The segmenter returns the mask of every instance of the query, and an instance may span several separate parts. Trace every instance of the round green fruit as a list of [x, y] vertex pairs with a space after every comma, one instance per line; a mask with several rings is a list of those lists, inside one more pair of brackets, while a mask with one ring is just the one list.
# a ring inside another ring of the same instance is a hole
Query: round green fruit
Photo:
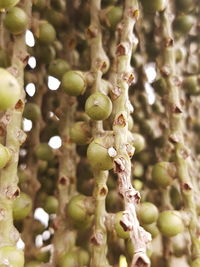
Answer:
[[160, 187], [165, 188], [172, 183], [173, 179], [175, 178], [176, 172], [176, 168], [174, 164], [169, 162], [159, 162], [155, 164], [152, 170], [152, 179], [155, 184]]
[[91, 119], [96, 120], [103, 120], [107, 119], [110, 115], [112, 111], [112, 103], [109, 97], [101, 93], [95, 93], [91, 95], [90, 95], [87, 100], [85, 104], [85, 111], [86, 113]]
[[113, 161], [111, 157], [110, 157], [108, 153], [108, 149], [104, 146], [101, 140], [102, 139], [96, 139], [92, 141], [88, 147], [87, 152], [87, 158], [89, 162], [94, 169], [105, 170], [109, 170], [113, 168]]
[[12, 75], [6, 70], [2, 68], [0, 68], [0, 82], [1, 80], [0, 89], [0, 111], [4, 111], [15, 106], [20, 97], [20, 86], [18, 82], [14, 76]]
[[122, 210], [121, 212], [118, 212], [115, 217], [115, 222], [114, 227], [118, 237], [125, 239], [129, 238], [130, 236], [130, 235], [129, 231], [125, 231], [122, 226], [120, 222], [122, 218], [123, 214]]
[[35, 9], [40, 11], [45, 9], [47, 3], [46, 0], [33, 0], [33, 8], [35, 8]]
[[199, 258], [197, 259], [193, 261], [192, 260], [191, 267], [199, 267], [200, 265], [200, 259]]
[[85, 207], [85, 202], [87, 197], [83, 195], [80, 194], [73, 197], [72, 197], [67, 206], [67, 213], [70, 218], [76, 222], [84, 222], [88, 216], [87, 211]]
[[41, 111], [38, 105], [34, 103], [27, 103], [25, 106], [24, 112], [23, 115], [25, 118], [30, 120], [34, 122], [38, 121], [40, 119], [41, 115]]
[[12, 246], [5, 246], [0, 248], [0, 266], [5, 267], [3, 266], [16, 267], [23, 267], [24, 265], [24, 255], [23, 251], [17, 249], [16, 247]]
[[167, 2], [166, 4], [166, 0], [150, 0], [152, 1], [146, 0], [141, 0], [142, 5], [145, 11], [148, 12], [152, 12], [161, 11], [165, 9]]
[[75, 123], [70, 130], [70, 137], [72, 141], [78, 145], [85, 145], [89, 143], [91, 139], [91, 130], [88, 124], [89, 123], [83, 122], [85, 121], [80, 121]]
[[41, 265], [42, 264], [38, 261], [30, 261], [32, 262], [27, 262], [29, 263], [25, 264], [25, 267], [40, 267]]
[[176, 0], [176, 4], [177, 8], [178, 11], [187, 12], [188, 12], [194, 8], [194, 1], [192, 0]]
[[113, 29], [115, 29], [116, 25], [121, 21], [123, 15], [123, 11], [122, 7], [116, 6], [112, 6], [108, 8], [107, 17], [109, 26]]
[[189, 33], [190, 30], [194, 24], [194, 17], [190, 15], [180, 14], [182, 15], [177, 16], [174, 21], [173, 24], [174, 31], [181, 35], [185, 35]]
[[0, 144], [0, 169], [4, 168], [7, 164], [9, 161], [11, 157], [11, 154], [7, 147], [3, 146], [4, 145]]
[[183, 81], [182, 85], [184, 90], [189, 94], [194, 94], [194, 95], [199, 93], [200, 91], [200, 86], [198, 82], [198, 77], [196, 75], [193, 75], [186, 77]]
[[143, 136], [137, 133], [133, 133], [132, 136], [133, 136], [133, 140], [132, 144], [135, 149], [135, 153], [138, 153], [142, 151], [145, 147], [145, 140]]
[[13, 201], [13, 216], [14, 220], [22, 220], [30, 214], [32, 210], [32, 201], [30, 197], [26, 194], [25, 193], [21, 193], [20, 196]]
[[80, 249], [77, 251], [78, 257], [79, 266], [88, 266], [90, 261], [90, 256], [88, 252], [89, 251], [87, 251], [83, 249]]
[[47, 161], [51, 161], [53, 159], [54, 155], [52, 150], [50, 146], [46, 143], [41, 143], [37, 145], [35, 151], [35, 153], [38, 159]]
[[43, 44], [47, 45], [51, 44], [55, 41], [56, 37], [56, 32], [53, 26], [49, 23], [45, 21], [44, 21], [40, 23], [39, 28], [38, 40]]
[[9, 9], [6, 15], [4, 20], [4, 24], [8, 31], [9, 31], [13, 34], [20, 34], [24, 32], [27, 29], [28, 25], [28, 17], [26, 13], [25, 13], [23, 9], [16, 7], [12, 7], [14, 8]]
[[159, 230], [156, 224], [157, 223], [154, 223], [150, 224], [143, 224], [142, 226], [145, 230], [151, 234], [152, 238], [154, 238], [158, 236], [159, 234]]
[[175, 236], [180, 233], [183, 232], [184, 228], [184, 226], [180, 216], [178, 212], [169, 210], [168, 210], [160, 213], [158, 218], [157, 225], [160, 231], [164, 236], [169, 237]]
[[137, 214], [139, 219], [142, 224], [150, 224], [156, 221], [157, 221], [158, 217], [158, 210], [156, 206], [152, 203], [148, 202], [143, 202], [139, 207]]
[[72, 252], [68, 252], [64, 254], [61, 258], [59, 262], [59, 267], [74, 267], [79, 266], [78, 261], [78, 255], [76, 251], [70, 251]]
[[0, 9], [5, 9], [3, 8], [7, 9], [12, 7], [16, 5], [19, 1], [20, 0], [0, 0]]
[[55, 59], [56, 53], [56, 52], [53, 46], [49, 46], [42, 44], [44, 45], [40, 44], [37, 44], [35, 48], [34, 55], [37, 59], [37, 63], [43, 63], [48, 64], [53, 60]]
[[58, 200], [56, 197], [52, 196], [49, 196], [45, 199], [44, 204], [44, 210], [49, 214], [56, 214], [57, 210], [59, 205]]
[[82, 72], [80, 71], [69, 71], [65, 73], [62, 78], [61, 86], [66, 94], [73, 96], [77, 96], [80, 95], [84, 93], [86, 88], [86, 83], [85, 78]]
[[70, 67], [66, 60], [60, 59], [56, 59], [50, 63], [49, 67], [48, 71], [49, 69], [49, 74], [60, 80], [61, 80], [63, 76], [70, 68]]

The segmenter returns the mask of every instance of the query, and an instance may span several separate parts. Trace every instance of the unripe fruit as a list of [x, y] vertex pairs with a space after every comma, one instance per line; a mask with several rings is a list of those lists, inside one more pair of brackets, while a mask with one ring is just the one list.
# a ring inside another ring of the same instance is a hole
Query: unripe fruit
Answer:
[[5, 266], [20, 267], [24, 267], [24, 255], [23, 251], [17, 249], [16, 247], [12, 246], [5, 246], [0, 248], [0, 266], [4, 267]]
[[14, 220], [22, 220], [30, 214], [32, 209], [32, 201], [30, 197], [26, 194], [25, 193], [21, 193], [20, 196], [13, 201], [13, 216]]
[[43, 44], [48, 45], [52, 43], [53, 43], [56, 38], [56, 32], [53, 26], [49, 23], [45, 21], [44, 21], [40, 23], [39, 27], [38, 40]]
[[167, 85], [165, 80], [164, 78], [160, 78], [158, 79], [152, 83], [152, 86], [158, 95], [159, 94], [161, 96], [165, 95], [166, 94], [168, 89], [167, 90]]
[[51, 4], [53, 8], [59, 11], [64, 11], [66, 7], [66, 5], [65, 1], [59, 0], [51, 0]]
[[173, 24], [174, 31], [181, 35], [185, 35], [188, 34], [188, 33], [192, 27], [194, 23], [194, 17], [190, 15], [180, 14], [182, 15], [177, 16], [174, 21]]
[[159, 162], [155, 164], [152, 170], [152, 179], [155, 184], [160, 187], [165, 188], [172, 183], [173, 179], [175, 178], [176, 172], [176, 168], [174, 164], [169, 162]]
[[107, 119], [110, 115], [112, 110], [112, 103], [109, 97], [101, 93], [93, 93], [93, 94], [89, 96], [85, 104], [85, 111], [90, 118], [94, 120], [103, 120]]
[[9, 161], [11, 157], [11, 154], [7, 147], [6, 147], [1, 144], [0, 145], [0, 169], [4, 168]]
[[89, 143], [91, 139], [91, 130], [88, 124], [89, 123], [83, 122], [85, 121], [80, 121], [75, 123], [70, 130], [70, 137], [72, 141], [78, 145], [85, 145]]
[[49, 74], [60, 80], [61, 80], [65, 72], [66, 73], [70, 68], [70, 67], [66, 60], [60, 59], [56, 59], [50, 63], [49, 67], [48, 71], [49, 69]]
[[64, 254], [61, 258], [59, 262], [59, 267], [74, 267], [78, 266], [78, 256], [76, 251], [70, 251], [72, 252], [68, 252]]
[[67, 206], [67, 213], [70, 218], [76, 222], [84, 222], [86, 219], [88, 215], [87, 212], [84, 202], [85, 202], [87, 197], [83, 195], [80, 194], [73, 197], [72, 197]]
[[200, 91], [200, 87], [198, 81], [198, 77], [194, 75], [193, 75], [186, 77], [183, 81], [182, 85], [184, 90], [189, 94], [194, 94], [194, 95], [199, 93]]
[[34, 103], [27, 103], [25, 106], [24, 113], [23, 111], [23, 116], [27, 119], [31, 120], [31, 121], [35, 122], [39, 120], [41, 116], [41, 111], [38, 105]]
[[46, 0], [33, 0], [33, 8], [35, 8], [35, 9], [40, 11], [44, 9], [46, 6], [46, 2], [47, 4]]
[[134, 133], [132, 134], [133, 138], [132, 144], [135, 149], [135, 153], [138, 153], [142, 151], [145, 147], [145, 140], [143, 136], [137, 133]]
[[163, 11], [166, 6], [166, 0], [150, 0], [152, 1], [146, 0], [141, 0], [141, 2], [145, 11], [150, 12]]
[[143, 182], [142, 181], [138, 179], [134, 179], [133, 182], [133, 186], [136, 190], [140, 191], [143, 187]]
[[11, 75], [8, 71], [2, 68], [0, 68], [0, 82], [1, 80], [0, 89], [0, 111], [4, 111], [8, 109], [8, 108], [12, 108], [16, 104], [20, 97], [20, 86], [18, 82], [15, 77]]
[[184, 226], [180, 216], [178, 212], [169, 210], [168, 210], [160, 213], [158, 218], [157, 225], [160, 231], [163, 235], [167, 237], [171, 237], [183, 232], [184, 228]]
[[194, 1], [192, 0], [176, 0], [176, 2], [177, 10], [185, 12], [185, 11], [188, 12], [194, 8]]
[[158, 210], [156, 206], [152, 203], [148, 202], [145, 202], [140, 205], [138, 210], [137, 213], [139, 219], [142, 224], [150, 224], [156, 221], [157, 221], [158, 215]]
[[29, 263], [25, 264], [25, 267], [40, 267], [41, 265], [42, 264], [38, 261], [30, 261], [32, 262], [27, 262]]
[[48, 161], [52, 160], [54, 156], [53, 152], [50, 146], [46, 143], [41, 143], [37, 145], [35, 151], [35, 153], [38, 159]]
[[122, 7], [116, 6], [111, 6], [113, 7], [109, 7], [108, 10], [107, 15], [106, 13], [107, 17], [109, 26], [113, 29], [115, 29], [116, 25], [121, 21], [123, 13], [123, 11]]
[[26, 13], [25, 13], [23, 9], [16, 7], [10, 8], [6, 15], [4, 20], [4, 24], [8, 31], [9, 31], [13, 34], [20, 34], [24, 32], [28, 26], [28, 17]]
[[56, 52], [53, 46], [48, 46], [40, 44], [39, 46], [37, 43], [35, 50], [35, 52], [34, 57], [35, 55], [37, 59], [37, 63], [43, 63], [48, 64], [53, 60], [55, 59], [56, 53]]
[[44, 209], [47, 213], [52, 214], [56, 214], [57, 210], [59, 205], [58, 200], [56, 197], [52, 196], [48, 196], [45, 200], [44, 205]]
[[109, 156], [107, 147], [104, 146], [101, 139], [96, 139], [92, 141], [88, 147], [87, 152], [87, 159], [94, 169], [105, 170], [109, 170], [113, 168], [113, 161], [111, 157]]
[[197, 259], [193, 261], [192, 260], [191, 267], [199, 267], [200, 265], [200, 259], [199, 258]]
[[62, 78], [61, 86], [66, 94], [73, 96], [77, 96], [80, 95], [84, 93], [86, 88], [86, 83], [85, 78], [82, 72], [80, 71], [69, 71], [65, 73]]
[[77, 252], [78, 258], [79, 266], [88, 266], [90, 260], [90, 256], [88, 252], [87, 251], [83, 249], [79, 249]]
[[121, 225], [120, 221], [122, 218], [123, 214], [122, 210], [121, 212], [118, 212], [115, 217], [115, 222], [114, 227], [116, 232], [118, 236], [119, 237], [125, 239], [129, 238], [130, 236], [130, 235], [129, 231], [125, 231]]
[[19, 1], [20, 0], [0, 0], [0, 9], [4, 9], [5, 7], [5, 9], [10, 8], [16, 5]]
[[152, 238], [154, 238], [158, 236], [159, 234], [159, 230], [156, 224], [157, 223], [154, 223], [150, 224], [143, 224], [142, 226], [145, 230], [151, 234]]

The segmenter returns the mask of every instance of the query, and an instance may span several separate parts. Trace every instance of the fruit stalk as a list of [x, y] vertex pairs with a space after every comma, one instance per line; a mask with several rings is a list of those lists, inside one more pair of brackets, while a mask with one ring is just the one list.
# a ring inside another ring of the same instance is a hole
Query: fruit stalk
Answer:
[[[19, 155], [20, 146], [25, 142], [26, 137], [25, 133], [21, 129], [22, 120], [22, 116], [25, 100], [24, 84], [23, 80], [24, 76], [24, 68], [27, 63], [28, 55], [26, 51], [25, 37], [23, 33], [19, 35], [14, 37], [13, 48], [12, 66], [9, 70], [16, 78], [20, 86], [20, 98], [19, 100], [13, 109], [9, 109], [6, 114], [7, 114], [8, 122], [6, 129], [5, 144], [7, 148], [11, 151], [11, 159], [9, 163], [2, 170], [0, 174], [1, 209], [0, 232], [0, 247], [9, 246], [15, 246], [19, 238], [19, 233], [15, 228], [13, 224], [12, 205], [14, 199], [20, 195], [20, 191], [17, 185], [18, 183], [17, 169], [18, 165]], [[29, 1], [26, 1], [26, 4], [25, 1], [23, 7], [30, 15], [31, 9], [31, 5]]]
[[195, 194], [191, 179], [189, 173], [188, 169], [188, 165], [189, 153], [185, 143], [183, 132], [184, 132], [184, 117], [183, 115], [184, 111], [182, 102], [180, 96], [178, 85], [178, 78], [176, 72], [175, 55], [174, 42], [172, 28], [172, 14], [170, 4], [168, 3], [166, 8], [161, 14], [163, 33], [163, 60], [162, 75], [164, 76], [167, 83], [168, 92], [167, 93], [168, 116], [169, 120], [169, 131], [170, 131], [168, 139], [173, 145], [175, 152], [175, 160], [177, 171], [177, 177], [179, 180], [180, 187], [185, 206], [188, 212], [189, 220], [189, 224], [188, 226], [192, 245], [191, 246], [191, 255], [192, 259], [198, 258], [200, 254], [200, 244], [198, 236], [199, 229], [198, 222], [195, 199]]
[[[92, 248], [90, 267], [108, 267], [110, 266], [107, 259], [107, 232], [106, 227], [104, 221], [106, 213], [105, 206], [105, 201], [108, 189], [106, 184], [108, 176], [108, 171], [94, 170], [93, 171], [95, 182], [95, 186], [93, 194], [96, 204], [94, 224], [93, 234], [91, 238]], [[91, 0], [90, 5], [90, 9], [91, 23], [88, 29], [88, 34], [90, 43], [91, 55], [91, 73], [93, 74], [94, 80], [92, 90], [93, 93], [101, 92], [102, 86], [102, 81], [103, 69], [107, 67], [108, 59], [103, 49], [102, 42], [102, 36], [99, 15], [101, 8], [101, 0]], [[103, 125], [102, 121], [93, 121], [93, 128], [92, 126], [93, 137], [95, 138], [99, 136], [103, 133]]]
[[125, 7], [120, 34], [120, 41], [116, 49], [115, 67], [116, 69], [115, 73], [112, 78], [114, 87], [112, 94], [114, 110], [114, 119], [113, 128], [115, 143], [115, 148], [117, 152], [117, 155], [114, 160], [115, 165], [114, 169], [118, 176], [118, 189], [124, 200], [125, 210], [123, 213], [123, 218], [120, 223], [125, 231], [130, 231], [130, 236], [135, 249], [131, 265], [132, 267], [140, 265], [143, 266], [150, 266], [150, 261], [146, 254], [146, 245], [151, 239], [149, 234], [140, 226], [136, 214], [136, 206], [139, 202], [140, 198], [139, 192], [134, 189], [131, 183], [131, 162], [128, 151], [128, 117], [132, 109], [128, 95], [128, 89], [134, 78], [130, 63], [132, 52], [133, 40], [133, 30], [139, 13], [137, 0], [125, 0]]

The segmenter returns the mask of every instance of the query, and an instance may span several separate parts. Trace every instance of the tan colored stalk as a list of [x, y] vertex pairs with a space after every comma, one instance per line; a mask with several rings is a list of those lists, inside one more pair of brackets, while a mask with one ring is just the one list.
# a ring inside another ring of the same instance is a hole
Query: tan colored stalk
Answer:
[[150, 261], [146, 254], [146, 249], [147, 243], [151, 240], [150, 235], [139, 224], [136, 213], [136, 207], [139, 202], [140, 198], [139, 192], [134, 189], [131, 183], [131, 161], [129, 156], [128, 133], [128, 117], [132, 108], [129, 101], [128, 90], [131, 83], [134, 77], [130, 63], [132, 53], [132, 49], [134, 37], [133, 32], [135, 24], [139, 14], [138, 5], [137, 0], [126, 0], [124, 14], [120, 34], [121, 34], [119, 43], [116, 50], [115, 74], [112, 75], [114, 88], [112, 94], [113, 94], [114, 112], [114, 119], [113, 128], [115, 140], [115, 148], [117, 152], [117, 155], [114, 160], [115, 164], [115, 171], [118, 176], [119, 192], [122, 196], [124, 200], [125, 209], [121, 223], [125, 231], [130, 231], [130, 236], [135, 249], [133, 259], [131, 265], [132, 267], [139, 266], [150, 266]]

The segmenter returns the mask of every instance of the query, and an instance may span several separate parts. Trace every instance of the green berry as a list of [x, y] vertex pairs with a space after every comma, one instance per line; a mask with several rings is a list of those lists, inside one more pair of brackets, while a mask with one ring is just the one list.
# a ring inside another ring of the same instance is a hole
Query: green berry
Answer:
[[54, 60], [56, 55], [56, 52], [53, 46], [49, 46], [42, 44], [44, 45], [40, 44], [37, 44], [35, 48], [34, 55], [37, 59], [37, 63], [43, 63], [48, 64]]
[[35, 9], [40, 11], [45, 9], [47, 1], [46, 3], [46, 0], [33, 0], [33, 6]]
[[84, 93], [86, 88], [86, 83], [85, 78], [82, 72], [80, 71], [69, 71], [65, 73], [62, 78], [61, 86], [66, 94], [73, 96], [77, 96], [80, 95]]
[[154, 223], [150, 224], [143, 224], [142, 226], [145, 230], [151, 234], [152, 238], [154, 238], [158, 236], [159, 234], [159, 230], [156, 224], [157, 223]]
[[84, 222], [88, 216], [87, 211], [85, 207], [85, 202], [87, 197], [83, 195], [80, 194], [73, 197], [72, 197], [67, 206], [67, 213], [70, 218], [76, 222]]
[[152, 1], [146, 0], [141, 0], [142, 5], [145, 11], [148, 12], [153, 12], [160, 11], [164, 10], [164, 9], [166, 6], [166, 0], [150, 0]]
[[50, 146], [46, 143], [41, 143], [37, 145], [35, 151], [35, 153], [38, 159], [48, 161], [52, 160], [54, 156], [53, 152]]
[[145, 202], [141, 204], [138, 210], [137, 214], [139, 219], [142, 224], [150, 224], [156, 221], [157, 221], [158, 215], [158, 210], [156, 206], [152, 203], [148, 202]]
[[5, 246], [0, 248], [0, 266], [5, 267], [3, 266], [16, 267], [23, 267], [24, 265], [24, 255], [23, 251], [17, 249], [16, 247], [12, 246]]
[[194, 94], [194, 95], [199, 93], [200, 91], [200, 86], [198, 82], [198, 77], [196, 75], [192, 75], [187, 77], [183, 80], [183, 81], [182, 85], [184, 90], [188, 93], [190, 94]]
[[20, 0], [0, 0], [0, 9], [5, 9], [3, 8], [7, 9], [12, 7], [16, 5], [19, 1]]
[[36, 122], [40, 119], [41, 115], [41, 111], [38, 105], [34, 103], [27, 103], [25, 106], [25, 107], [23, 115], [25, 118], [30, 120], [34, 122]]
[[44, 204], [44, 209], [47, 213], [52, 214], [56, 214], [57, 210], [59, 205], [58, 200], [56, 197], [52, 196], [49, 196], [45, 199]]
[[178, 212], [169, 210], [168, 210], [160, 213], [158, 218], [157, 225], [160, 231], [163, 235], [167, 237], [171, 237], [183, 232], [184, 228], [184, 226], [180, 216]]
[[178, 12], [179, 11], [188, 12], [192, 10], [194, 7], [194, 0], [176, 0], [176, 4]]
[[94, 169], [105, 170], [109, 170], [113, 168], [113, 161], [111, 157], [109, 156], [107, 147], [105, 147], [102, 140], [100, 139], [96, 139], [92, 141], [88, 147], [87, 152], [87, 159]]
[[133, 185], [136, 190], [140, 191], [143, 187], [143, 185], [144, 185], [142, 181], [138, 179], [134, 179], [133, 181]]
[[190, 30], [194, 24], [194, 17], [190, 15], [180, 14], [182, 15], [177, 16], [174, 21], [173, 24], [174, 31], [181, 35], [185, 35], [189, 33]]
[[88, 252], [89, 251], [87, 251], [83, 249], [79, 249], [77, 252], [78, 258], [79, 266], [88, 266], [90, 261], [90, 256]]
[[13, 201], [13, 216], [14, 220], [22, 220], [30, 214], [32, 210], [32, 201], [30, 197], [26, 194], [25, 193], [21, 193], [20, 196]]
[[25, 264], [25, 267], [40, 267], [41, 265], [42, 264], [38, 261], [30, 261], [32, 262], [27, 262], [29, 263]]
[[9, 161], [11, 157], [11, 154], [7, 147], [3, 146], [4, 145], [0, 144], [0, 169], [4, 168], [7, 164]]
[[48, 71], [49, 69], [49, 74], [60, 80], [61, 80], [63, 76], [70, 68], [70, 67], [67, 61], [62, 59], [56, 59], [50, 63], [49, 67]]
[[152, 179], [155, 184], [160, 187], [165, 188], [172, 183], [173, 179], [175, 178], [176, 172], [176, 168], [174, 164], [169, 162], [159, 162], [155, 164], [152, 170]]
[[39, 28], [38, 40], [43, 44], [47, 45], [51, 44], [55, 41], [56, 37], [56, 32], [53, 26], [49, 23], [45, 21], [44, 21], [40, 23]]
[[158, 79], [152, 83], [152, 87], [154, 88], [155, 92], [161, 96], [165, 95], [166, 94], [168, 89], [167, 86], [166, 82], [164, 78], [160, 78]]
[[13, 34], [20, 34], [24, 32], [27, 29], [28, 25], [28, 17], [26, 13], [25, 13], [23, 9], [16, 7], [10, 8], [6, 15], [4, 20], [4, 24], [8, 31], [9, 31]]
[[85, 145], [89, 143], [91, 139], [91, 130], [88, 124], [89, 123], [83, 122], [85, 121], [80, 121], [75, 123], [70, 130], [70, 137], [72, 141], [78, 145]]
[[15, 77], [11, 75], [8, 71], [2, 68], [0, 68], [0, 82], [1, 80], [0, 89], [0, 111], [4, 111], [15, 106], [20, 97], [20, 86], [18, 82]]
[[192, 260], [191, 267], [200, 267], [200, 259], [198, 258], [196, 259], [193, 261]]
[[96, 120], [103, 120], [107, 119], [110, 115], [112, 110], [112, 103], [109, 97], [101, 93], [93, 93], [93, 94], [89, 96], [85, 104], [85, 111], [86, 113], [91, 119]]
[[59, 11], [64, 11], [66, 7], [66, 5], [65, 1], [59, 0], [51, 0], [51, 4], [53, 8]]
[[137, 133], [133, 133], [132, 135], [133, 139], [132, 144], [135, 149], [135, 153], [138, 153], [142, 151], [145, 147], [145, 140], [143, 136]]
[[116, 6], [110, 6], [112, 7], [108, 7], [108, 11], [106, 15], [107, 15], [108, 23], [109, 26], [113, 29], [115, 29], [116, 25], [121, 21], [123, 13], [123, 11], [122, 7]]
[[64, 254], [61, 258], [59, 262], [59, 267], [74, 267], [78, 266], [78, 255], [76, 251], [70, 251], [72, 252], [68, 252]]
[[129, 231], [125, 231], [120, 222], [122, 218], [123, 214], [122, 210], [121, 212], [118, 212], [115, 217], [115, 222], [114, 227], [116, 232], [118, 236], [119, 237], [125, 239], [129, 238], [130, 236], [130, 235]]

